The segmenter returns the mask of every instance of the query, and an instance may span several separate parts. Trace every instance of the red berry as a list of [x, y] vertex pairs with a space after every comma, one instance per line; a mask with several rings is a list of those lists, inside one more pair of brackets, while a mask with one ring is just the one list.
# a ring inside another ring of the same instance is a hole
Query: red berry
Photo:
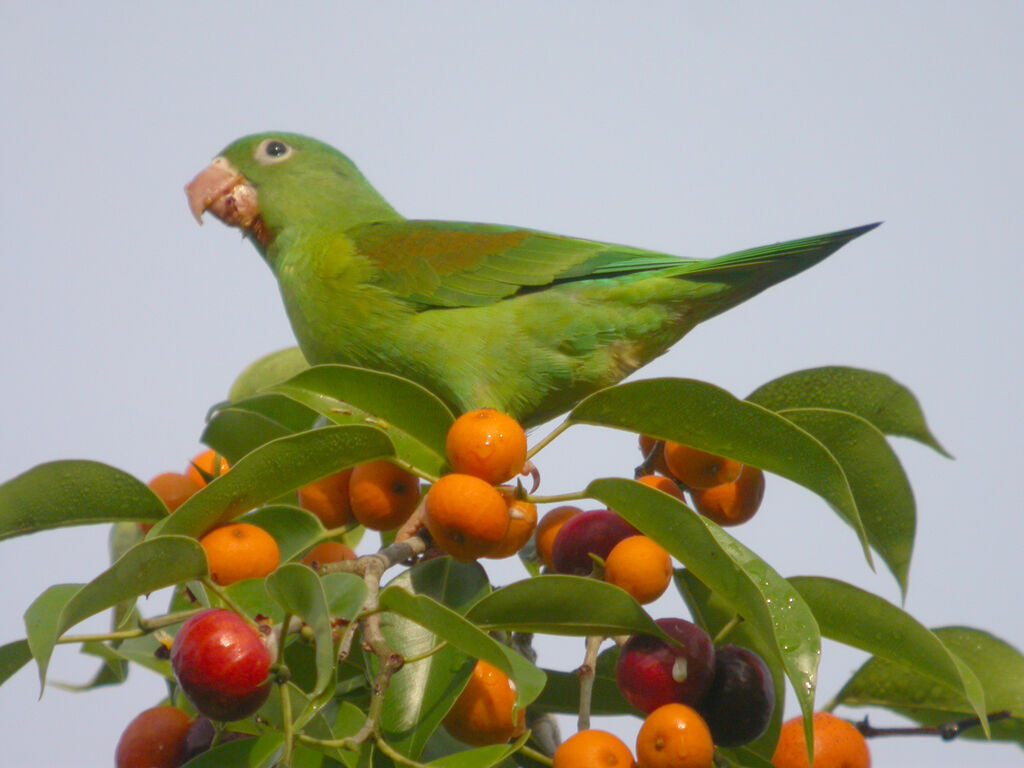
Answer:
[[171, 650], [171, 665], [179, 684], [198, 711], [215, 721], [228, 721], [242, 719], [256, 712], [269, 696], [271, 685], [268, 674], [272, 659], [269, 650], [258, 632], [236, 613], [223, 609], [210, 609], [194, 616], [184, 623], [175, 638]]
[[193, 721], [184, 711], [172, 706], [158, 706], [144, 711], [134, 718], [125, 729], [118, 743], [115, 754], [115, 768], [174, 768], [181, 763], [186, 744], [186, 738]]
[[589, 555], [593, 553], [604, 560], [615, 545], [625, 538], [639, 534], [638, 530], [611, 510], [604, 509], [580, 513], [567, 520], [558, 531], [552, 545], [552, 558], [554, 569], [557, 573], [586, 575], [591, 573], [594, 564]]
[[703, 629], [689, 621], [673, 618], [656, 620], [660, 628], [677, 642], [671, 644], [655, 636], [637, 635], [630, 638], [623, 647], [616, 668], [616, 679], [623, 696], [637, 709], [648, 714], [665, 704], [680, 703], [695, 706], [709, 688], [715, 671], [715, 652], [711, 639]]

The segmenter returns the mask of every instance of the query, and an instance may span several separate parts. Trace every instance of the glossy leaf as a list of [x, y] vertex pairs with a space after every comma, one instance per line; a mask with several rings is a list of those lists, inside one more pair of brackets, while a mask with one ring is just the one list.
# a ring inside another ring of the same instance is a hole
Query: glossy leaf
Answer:
[[27, 640], [22, 639], [0, 646], [0, 686], [14, 675], [32, 659], [32, 654]]
[[639, 604], [621, 589], [595, 579], [565, 575], [545, 575], [516, 582], [493, 592], [474, 606], [466, 617], [487, 631], [499, 630], [580, 636], [599, 635], [609, 636], [634, 633], [661, 634], [661, 630]]
[[0, 539], [63, 526], [124, 521], [157, 521], [167, 515], [167, 510], [158, 497], [142, 482], [121, 470], [98, 462], [81, 460], [68, 460], [41, 464], [0, 485]]
[[717, 637], [728, 626], [728, 631], [719, 641], [719, 645], [729, 643], [748, 648], [758, 654], [768, 667], [773, 680], [776, 702], [768, 727], [763, 735], [745, 747], [767, 761], [773, 754], [783, 719], [785, 696], [785, 670], [780, 657], [772, 643], [747, 622], [733, 622], [737, 615], [736, 611], [715, 594], [691, 572], [685, 569], [678, 569], [674, 575], [674, 580], [695, 621], [713, 637]]
[[916, 527], [916, 508], [912, 490], [898, 458], [881, 432], [859, 416], [840, 411], [812, 408], [781, 410], [780, 414], [820, 440], [838, 460], [848, 479], [869, 542], [887, 565], [899, 583], [902, 594], [906, 595], [910, 563]]
[[270, 505], [256, 510], [240, 518], [238, 522], [246, 522], [260, 527], [269, 532], [278, 544], [282, 563], [296, 558], [320, 539], [325, 532], [323, 525], [315, 515], [301, 508], [289, 505]]
[[200, 536], [212, 527], [230, 520], [249, 510], [273, 500], [314, 480], [358, 463], [393, 456], [393, 448], [388, 438], [381, 430], [366, 426], [348, 426], [317, 429], [274, 440], [245, 456], [226, 473], [214, 480], [186, 501], [178, 510], [155, 526], [150, 535], [177, 533]]
[[253, 362], [240, 373], [231, 386], [229, 397], [230, 401], [238, 401], [252, 396], [264, 389], [282, 382], [310, 367], [299, 347], [290, 347], [267, 354]]
[[232, 465], [249, 452], [270, 441], [293, 433], [292, 431], [263, 415], [239, 408], [224, 407], [217, 410], [211, 417], [201, 436], [201, 441], [225, 457]]
[[420, 386], [398, 376], [359, 368], [337, 365], [326, 365], [313, 367], [273, 389], [322, 414], [337, 424], [374, 424], [386, 432], [393, 442], [398, 456], [429, 474], [440, 475], [446, 465], [444, 444], [447, 431], [454, 419], [447, 407], [435, 396]]
[[334, 670], [335, 655], [330, 615], [325, 594], [319, 578], [309, 567], [294, 562], [281, 566], [266, 578], [266, 588], [269, 594], [289, 613], [302, 619], [313, 631], [315, 641], [317, 678], [316, 687], [312, 693], [313, 698], [324, 690]]
[[40, 669], [40, 678], [43, 683], [53, 646], [61, 635], [77, 623], [122, 601], [208, 574], [206, 556], [196, 540], [184, 537], [167, 536], [146, 540], [130, 550], [91, 582], [84, 585], [60, 585], [50, 588], [30, 606], [25, 616], [29, 642]]
[[380, 607], [398, 614], [430, 630], [435, 636], [476, 659], [484, 660], [497, 667], [514, 680], [517, 686], [517, 706], [525, 706], [535, 699], [543, 688], [545, 680], [543, 672], [514, 651], [496, 641], [488, 634], [453, 610], [425, 595], [415, 595], [398, 586], [390, 586], [380, 594]]
[[[392, 678], [385, 699], [381, 724], [388, 742], [406, 756], [416, 759], [431, 734], [437, 727], [466, 682], [476, 661], [453, 645], [443, 645], [443, 640], [417, 622], [394, 613], [385, 613], [381, 615], [382, 630], [389, 646], [406, 658], [423, 657], [403, 666]], [[402, 589], [415, 594], [427, 596], [460, 615], [489, 588], [484, 570], [477, 563], [463, 564], [448, 558], [437, 558], [420, 564], [402, 573], [391, 582], [387, 589]]]
[[971, 670], [963, 666], [938, 637], [901, 609], [878, 596], [847, 583], [829, 577], [790, 577], [789, 582], [799, 591], [813, 611], [824, 636], [836, 641], [858, 648], [953, 689], [970, 703], [974, 713], [980, 716], [985, 713], [985, 696], [980, 682]]
[[[847, 683], [836, 697], [837, 703], [853, 706], [875, 706], [887, 708], [923, 725], [939, 725], [971, 716], [975, 709], [963, 693], [955, 688], [935, 683], [933, 679], [876, 656], [864, 664]], [[993, 740], [1014, 741], [1024, 747], [1024, 657], [1021, 652], [1004, 641], [984, 631], [965, 627], [946, 627], [933, 630], [934, 635], [974, 673], [984, 689], [986, 712], [991, 713], [1008, 709], [1013, 715], [1010, 719], [991, 722], [991, 732]], [[962, 738], [984, 738], [982, 727], [963, 731]]]
[[[611, 648], [606, 649], [599, 654], [595, 670], [591, 700], [591, 714], [596, 715], [634, 715], [638, 712], [622, 695], [617, 685], [615, 669], [619, 655], [619, 647], [613, 644]], [[575, 671], [564, 672], [545, 669], [547, 684], [539, 697], [531, 706], [531, 711], [556, 713], [572, 715], [578, 713], [580, 698], [580, 677]]]
[[587, 487], [587, 495], [602, 501], [647, 535], [656, 540], [731, 608], [748, 622], [784, 667], [804, 713], [812, 711], [820, 651], [820, 634], [813, 615], [799, 593], [760, 558], [714, 523], [696, 513], [679, 500], [638, 482], [618, 479], [597, 479]]
[[766, 383], [753, 392], [747, 399], [773, 411], [795, 408], [821, 408], [845, 411], [860, 416], [885, 434], [908, 437], [931, 447], [946, 457], [950, 456], [931, 433], [917, 399], [908, 388], [883, 373], [842, 366], [830, 366], [803, 370], [788, 374]]
[[525, 734], [510, 744], [501, 744], [482, 747], [456, 752], [437, 759], [426, 764], [435, 768], [490, 768], [500, 763], [513, 754], [530, 738]]
[[838, 462], [820, 441], [788, 420], [758, 405], [738, 399], [726, 391], [708, 383], [689, 379], [669, 379], [661, 378], [632, 382], [603, 389], [580, 402], [567, 417], [568, 422], [608, 426], [682, 443], [718, 455], [726, 456], [787, 478], [820, 495], [857, 533], [870, 564], [871, 558], [867, 540], [848, 482]]

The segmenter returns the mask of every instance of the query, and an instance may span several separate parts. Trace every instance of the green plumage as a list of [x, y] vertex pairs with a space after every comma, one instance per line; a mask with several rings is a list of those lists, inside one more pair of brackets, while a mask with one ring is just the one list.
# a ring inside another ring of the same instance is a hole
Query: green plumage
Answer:
[[561, 413], [593, 391], [615, 383], [664, 352], [696, 324], [813, 265], [875, 225], [752, 249], [705, 261], [506, 226], [404, 219], [387, 204], [345, 156], [321, 142], [293, 134], [274, 133], [249, 136], [229, 145], [221, 155], [257, 195], [258, 221], [236, 222], [211, 198], [192, 205], [197, 212], [209, 207], [228, 222], [243, 226], [277, 277], [288, 314], [303, 353], [311, 363], [345, 363], [391, 372], [417, 381], [446, 400], [456, 412], [488, 406], [508, 412], [529, 427]]

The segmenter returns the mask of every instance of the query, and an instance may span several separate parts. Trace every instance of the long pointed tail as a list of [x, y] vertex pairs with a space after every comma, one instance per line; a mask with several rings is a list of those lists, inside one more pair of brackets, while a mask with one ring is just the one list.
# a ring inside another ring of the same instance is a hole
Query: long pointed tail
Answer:
[[719, 283], [726, 288], [710, 302], [714, 308], [706, 317], [725, 311], [768, 288], [818, 263], [852, 240], [879, 226], [881, 222], [871, 224], [831, 233], [758, 247], [725, 255], [716, 258], [691, 263], [685, 271], [680, 271], [678, 275], [688, 281]]

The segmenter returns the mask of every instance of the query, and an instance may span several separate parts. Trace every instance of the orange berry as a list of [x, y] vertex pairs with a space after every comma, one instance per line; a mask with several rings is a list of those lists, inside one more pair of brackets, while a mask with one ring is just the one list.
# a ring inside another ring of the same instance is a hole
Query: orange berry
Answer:
[[667, 441], [665, 445], [665, 461], [672, 475], [689, 488], [707, 488], [736, 480], [742, 470], [742, 464], [732, 459], [715, 455], [678, 443]]
[[449, 462], [456, 472], [475, 476], [493, 485], [507, 481], [521, 472], [526, 461], [527, 445], [525, 433], [519, 423], [509, 416], [494, 409], [485, 408], [468, 412], [457, 418], [448, 431], [446, 438], [446, 451]]
[[171, 472], [167, 472], [158, 475], [149, 481], [148, 486], [164, 503], [169, 512], [173, 512], [202, 487], [191, 478], [183, 474]]
[[207, 476], [214, 479], [226, 473], [230, 468], [229, 464], [225, 458], [210, 448], [193, 457], [186, 471], [187, 476], [201, 487], [207, 485]]
[[497, 549], [486, 557], [497, 559], [509, 557], [517, 553], [526, 543], [533, 534], [537, 524], [537, 512], [536, 505], [520, 499], [506, 499], [509, 521], [508, 528]]
[[349, 481], [349, 498], [352, 514], [360, 524], [373, 530], [384, 531], [400, 527], [410, 516], [420, 501], [420, 483], [416, 476], [385, 460], [365, 463], [354, 468]]
[[692, 495], [695, 510], [722, 526], [738, 525], [751, 519], [758, 510], [763, 497], [765, 485], [764, 473], [759, 469], [745, 465], [736, 481], [705, 489], [693, 490]]
[[[639, 445], [642, 455], [645, 460], [650, 456], [651, 452], [660, 441], [655, 438], [645, 435], [639, 435]], [[654, 462], [650, 468], [652, 471], [659, 472], [665, 475], [671, 474], [665, 462], [663, 453]]]
[[311, 512], [320, 519], [325, 528], [331, 529], [341, 527], [350, 521], [352, 517], [349, 495], [350, 480], [353, 470], [346, 469], [315, 481], [299, 489], [298, 494], [299, 506]]
[[709, 728], [696, 710], [682, 703], [670, 703], [657, 708], [647, 716], [638, 733], [636, 746], [637, 758], [637, 768], [714, 768], [714, 746]]
[[[866, 742], [862, 734], [850, 723], [827, 712], [818, 712], [813, 715], [814, 755], [813, 768], [870, 768], [871, 760]], [[776, 748], [771, 761], [776, 768], [805, 768], [809, 766], [803, 728], [803, 718], [799, 716], [785, 722], [782, 726]]]
[[356, 559], [356, 554], [351, 548], [339, 542], [327, 541], [314, 546], [302, 559], [303, 564], [313, 567], [327, 563]]
[[509, 510], [501, 493], [485, 481], [472, 475], [453, 473], [442, 477], [430, 488], [425, 500], [425, 524], [435, 543], [455, 559], [468, 562], [495, 552], [508, 530], [510, 521]]
[[248, 523], [232, 523], [211, 530], [199, 540], [205, 551], [212, 579], [221, 586], [227, 586], [243, 579], [264, 577], [274, 571], [280, 563], [279, 548], [274, 538], [262, 528]]
[[516, 697], [516, 686], [502, 671], [485, 661], [478, 660], [469, 680], [443, 721], [445, 728], [452, 736], [468, 745], [481, 746], [504, 743], [522, 734], [525, 729], [525, 709], [520, 709], [517, 717], [513, 719], [513, 709]]
[[554, 539], [564, 523], [583, 511], [579, 508], [574, 506], [560, 506], [549, 511], [540, 519], [535, 532], [535, 543], [539, 559], [549, 569], [553, 568], [552, 551]]
[[669, 477], [652, 474], [637, 477], [637, 481], [656, 489], [664, 492], [680, 500], [684, 499], [683, 493], [676, 482]]
[[115, 752], [115, 768], [176, 768], [185, 752], [187, 734], [192, 724], [192, 718], [182, 710], [172, 706], [158, 706], [142, 712], [132, 720], [122, 733]]
[[664, 593], [672, 579], [672, 565], [669, 553], [656, 542], [643, 534], [622, 539], [614, 546], [605, 561], [604, 580], [623, 589], [632, 595], [637, 602], [644, 604], [652, 602]]
[[553, 757], [553, 768], [632, 768], [635, 764], [628, 746], [615, 736], [602, 730], [588, 729], [577, 733], [562, 743], [556, 750]]

